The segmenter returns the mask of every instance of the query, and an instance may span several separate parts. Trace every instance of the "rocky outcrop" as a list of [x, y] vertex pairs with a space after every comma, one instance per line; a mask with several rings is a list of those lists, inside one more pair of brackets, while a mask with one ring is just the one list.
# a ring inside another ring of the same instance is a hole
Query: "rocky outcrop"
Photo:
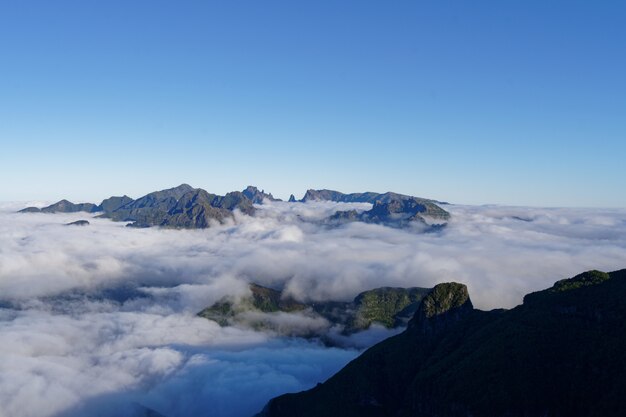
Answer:
[[264, 200], [275, 201], [282, 201], [273, 197], [271, 193], [268, 194], [264, 192], [264, 190], [259, 191], [258, 187], [253, 186], [249, 186], [241, 193], [245, 196], [252, 201], [253, 204], [263, 204]]

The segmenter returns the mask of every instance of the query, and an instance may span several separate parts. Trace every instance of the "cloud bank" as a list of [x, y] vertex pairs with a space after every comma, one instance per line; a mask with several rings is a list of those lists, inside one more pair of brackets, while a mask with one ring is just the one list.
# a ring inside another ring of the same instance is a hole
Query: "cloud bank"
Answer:
[[[239, 216], [233, 224], [206, 230], [187, 231], [125, 228], [124, 224], [93, 218], [86, 214], [15, 214], [16, 204], [0, 204], [0, 417], [140, 416], [150, 409], [167, 416], [248, 416], [256, 413], [271, 396], [306, 389], [326, 379], [358, 354], [359, 350], [395, 332], [376, 327], [346, 339], [337, 332], [333, 335], [345, 348], [329, 348], [313, 341], [286, 338], [243, 328], [223, 328], [194, 314], [224, 296], [245, 294], [248, 282], [283, 288], [294, 297], [306, 300], [348, 300], [364, 290], [382, 286], [430, 286], [450, 280], [466, 283], [477, 308], [511, 307], [520, 303], [524, 294], [550, 286], [555, 281], [589, 269], [615, 270], [626, 267], [626, 209], [555, 209], [485, 206], [446, 206], [453, 216], [449, 226], [439, 233], [421, 234], [357, 222], [333, 229], [320, 221], [338, 209], [368, 210], [369, 206], [322, 202], [302, 204], [274, 203], [260, 206], [256, 218]], [[317, 325], [292, 315], [274, 317], [286, 326], [303, 327]], [[69, 227], [64, 224], [81, 219], [89, 219], [89, 227]]]

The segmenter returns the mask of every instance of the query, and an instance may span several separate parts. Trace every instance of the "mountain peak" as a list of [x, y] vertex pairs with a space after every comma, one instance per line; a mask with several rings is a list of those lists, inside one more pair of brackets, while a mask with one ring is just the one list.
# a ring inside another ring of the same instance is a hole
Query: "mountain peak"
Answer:
[[188, 192], [194, 190], [195, 188], [190, 185], [186, 183], [183, 183], [178, 186], [172, 188], [168, 190], [162, 190], [165, 191], [177, 191]]
[[271, 193], [268, 194], [263, 191], [265, 190], [260, 190], [255, 186], [248, 185], [241, 193], [255, 204], [262, 204], [265, 199], [272, 201], [281, 201], [273, 197]]

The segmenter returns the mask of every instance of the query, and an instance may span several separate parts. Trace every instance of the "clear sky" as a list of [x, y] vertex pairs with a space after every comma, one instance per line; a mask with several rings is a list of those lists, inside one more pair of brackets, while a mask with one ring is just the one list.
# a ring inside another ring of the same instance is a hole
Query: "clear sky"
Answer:
[[0, 0], [0, 200], [99, 200], [112, 194], [139, 195], [185, 182], [219, 194], [253, 184], [282, 197], [301, 196], [307, 188], [330, 188], [342, 191], [393, 191], [454, 202], [573, 206], [626, 206], [626, 1], [416, 1], [192, 1]]

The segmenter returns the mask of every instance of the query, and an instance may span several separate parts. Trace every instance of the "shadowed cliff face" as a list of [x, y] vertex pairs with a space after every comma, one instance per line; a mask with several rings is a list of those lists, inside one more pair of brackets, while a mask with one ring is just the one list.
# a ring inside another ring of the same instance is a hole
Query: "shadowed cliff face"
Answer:
[[375, 345], [323, 384], [303, 393], [283, 395], [271, 401], [260, 415], [268, 417], [289, 416], [436, 416], [440, 417], [553, 416], [626, 416], [626, 335], [626, 269], [608, 274], [592, 271], [556, 283], [554, 287], [527, 296], [523, 305], [508, 311], [500, 310], [485, 312], [473, 309], [465, 286], [455, 283], [439, 284], [425, 297], [406, 331]]

